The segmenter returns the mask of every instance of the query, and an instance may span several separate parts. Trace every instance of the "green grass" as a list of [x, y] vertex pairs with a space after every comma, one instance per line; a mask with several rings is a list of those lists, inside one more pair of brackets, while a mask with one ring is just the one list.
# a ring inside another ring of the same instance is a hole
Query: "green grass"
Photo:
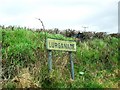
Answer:
[[[112, 37], [106, 37], [103, 39], [98, 39], [96, 38], [92, 40], [90, 40], [77, 44], [77, 50], [73, 55], [75, 74], [75, 80], [73, 81], [70, 80], [70, 73], [69, 56], [67, 52], [53, 51], [52, 50], [53, 56], [53, 70], [51, 74], [49, 75], [48, 71], [48, 67], [47, 63], [48, 59], [48, 55], [47, 51], [45, 47], [45, 37], [49, 38], [53, 38], [63, 40], [75, 40], [72, 38], [67, 38], [62, 35], [58, 34], [52, 34], [41, 32], [36, 32], [22, 29], [16, 30], [0, 30], [0, 40], [2, 40], [2, 58], [5, 63], [3, 65], [4, 77], [8, 78], [9, 75], [10, 79], [9, 77], [10, 81], [13, 78], [17, 75], [19, 75], [19, 71], [20, 69], [28, 67], [30, 70], [30, 72], [33, 77], [35, 82], [39, 82], [39, 87], [46, 88], [55, 88], [53, 87], [60, 88], [108, 88], [117, 87], [118, 80], [120, 80], [115, 76], [117, 76], [118, 64], [118, 50], [117, 52], [118, 46], [118, 38]], [[84, 75], [80, 76], [79, 72], [84, 72]], [[11, 86], [13, 84], [10, 84], [10, 88]], [[19, 70], [17, 69], [19, 66]]]
[[0, 43], [2, 40], [2, 30], [0, 30]]

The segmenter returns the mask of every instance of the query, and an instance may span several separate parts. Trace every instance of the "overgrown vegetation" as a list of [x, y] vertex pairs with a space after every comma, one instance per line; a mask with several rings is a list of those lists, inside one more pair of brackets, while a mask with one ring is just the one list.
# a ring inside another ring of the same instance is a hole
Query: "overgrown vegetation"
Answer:
[[[0, 32], [0, 39], [2, 42], [2, 57], [3, 73], [2, 78], [7, 81], [3, 81], [3, 87], [6, 88], [21, 88], [30, 87], [51, 88], [118, 88], [118, 83], [120, 79], [118, 76], [118, 47], [120, 47], [118, 44], [118, 38], [109, 36], [109, 35], [102, 38], [103, 39], [96, 38], [84, 41], [84, 42], [77, 43], [77, 51], [73, 53], [74, 64], [75, 74], [75, 79], [74, 81], [69, 78], [71, 78], [70, 73], [69, 56], [69, 52], [52, 51], [53, 57], [53, 69], [51, 73], [49, 75], [48, 70], [48, 55], [47, 51], [45, 47], [45, 37], [50, 38], [54, 38], [64, 40], [76, 40], [73, 38], [68, 38], [60, 34], [53, 34], [42, 32], [38, 32], [22, 29], [11, 30], [5, 29], [1, 29]], [[26, 86], [22, 85], [22, 81], [26, 82]], [[80, 72], [82, 72], [85, 74], [80, 74]], [[27, 80], [25, 79], [27, 76]]]

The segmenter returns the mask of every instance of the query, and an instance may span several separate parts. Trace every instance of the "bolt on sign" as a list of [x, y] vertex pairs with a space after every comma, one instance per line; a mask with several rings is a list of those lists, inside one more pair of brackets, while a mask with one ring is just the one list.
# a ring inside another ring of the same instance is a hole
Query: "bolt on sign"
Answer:
[[76, 51], [76, 42], [72, 41], [67, 41], [52, 39], [48, 38], [46, 41], [46, 47], [48, 51], [48, 64], [49, 72], [51, 72], [52, 68], [52, 50], [59, 50], [64, 51], [68, 51], [70, 56], [69, 55], [70, 59], [71, 73], [71, 76], [74, 81], [74, 64], [72, 58], [72, 52], [75, 51]]
[[76, 51], [76, 42], [72, 41], [67, 41], [59, 40], [51, 39], [47, 39], [47, 49], [50, 50], [56, 50], [69, 51]]

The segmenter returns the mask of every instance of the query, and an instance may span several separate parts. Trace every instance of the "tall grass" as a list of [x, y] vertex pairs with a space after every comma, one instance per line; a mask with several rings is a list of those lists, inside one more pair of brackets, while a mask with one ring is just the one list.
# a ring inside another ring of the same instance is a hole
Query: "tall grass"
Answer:
[[[115, 76], [117, 76], [118, 65], [118, 38], [110, 37], [109, 36], [104, 38], [105, 39], [98, 39], [96, 38], [92, 40], [90, 40], [77, 44], [77, 50], [73, 55], [75, 74], [75, 79], [73, 82], [71, 79], [70, 72], [69, 57], [69, 53], [65, 52], [57, 51], [52, 51], [53, 57], [53, 69], [50, 75], [48, 72], [48, 64], [47, 66], [48, 56], [47, 51], [45, 48], [45, 37], [50, 38], [52, 38], [64, 40], [75, 40], [72, 38], [67, 38], [60, 34], [51, 34], [43, 32], [36, 32], [22, 29], [18, 29], [16, 30], [0, 30], [1, 35], [2, 33], [2, 37], [0, 36], [1, 41], [2, 39], [2, 55], [3, 69], [4, 73], [3, 76], [4, 80], [5, 78], [10, 80], [20, 73], [21, 69], [24, 68], [28, 67], [31, 75], [34, 76], [33, 81], [38, 83], [39, 87], [46, 88], [83, 88], [87, 87], [88, 88], [92, 88], [97, 87], [95, 88], [117, 87], [117, 83], [119, 79]], [[80, 72], [84, 72], [83, 76], [82, 74], [81, 76]]]

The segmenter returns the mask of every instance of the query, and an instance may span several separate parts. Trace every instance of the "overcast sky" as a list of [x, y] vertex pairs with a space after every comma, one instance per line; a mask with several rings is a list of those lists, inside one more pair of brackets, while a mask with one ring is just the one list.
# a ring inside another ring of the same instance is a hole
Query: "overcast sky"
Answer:
[[96, 31], [103, 32], [114, 33], [118, 32], [118, 1], [120, 0], [0, 0], [0, 25], [10, 25], [25, 26], [31, 28], [42, 28], [41, 23], [36, 19], [34, 18], [41, 18], [44, 24], [46, 29], [50, 29], [57, 28], [61, 30], [68, 29], [68, 28], [73, 29], [84, 31], [83, 27], [89, 27], [85, 30], [88, 31]]

